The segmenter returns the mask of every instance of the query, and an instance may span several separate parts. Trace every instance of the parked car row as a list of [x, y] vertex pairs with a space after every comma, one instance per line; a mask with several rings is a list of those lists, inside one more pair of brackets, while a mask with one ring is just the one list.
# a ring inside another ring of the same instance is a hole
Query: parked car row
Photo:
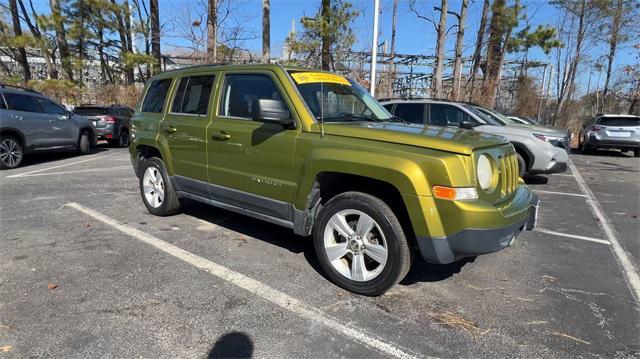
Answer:
[[15, 86], [0, 85], [0, 168], [7, 169], [19, 167], [25, 155], [40, 152], [67, 150], [75, 150], [82, 154], [87, 154], [98, 140], [104, 139], [114, 146], [126, 147], [129, 143], [129, 121], [134, 111], [126, 106], [112, 105], [113, 106], [85, 105], [78, 107], [73, 111], [69, 111], [63, 106], [50, 98], [34, 90]]
[[588, 154], [600, 148], [607, 149], [619, 149], [623, 152], [633, 151], [635, 157], [640, 157], [640, 116], [624, 115], [601, 114], [585, 124], [582, 128], [579, 135], [579, 147], [583, 153]]

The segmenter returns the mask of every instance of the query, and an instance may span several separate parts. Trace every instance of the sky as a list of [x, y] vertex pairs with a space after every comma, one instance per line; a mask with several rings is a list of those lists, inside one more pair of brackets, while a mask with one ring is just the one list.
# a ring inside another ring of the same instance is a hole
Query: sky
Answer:
[[[425, 20], [419, 19], [409, 9], [409, 0], [400, 0], [399, 5], [396, 43], [397, 53], [433, 55], [435, 51], [436, 35], [433, 25]], [[293, 20], [298, 31], [303, 29], [299, 21], [302, 16], [312, 16], [319, 10], [320, 0], [271, 0], [271, 39], [272, 57], [278, 57], [281, 53], [282, 46], [291, 28]], [[261, 52], [261, 16], [262, 0], [231, 0], [238, 18], [243, 19], [243, 27], [249, 32], [254, 32], [255, 38], [244, 41], [244, 47], [256, 53]], [[180, 18], [203, 16], [202, 10], [198, 10], [197, 2], [206, 3], [206, 0], [159, 0], [161, 26], [169, 31]], [[357, 39], [354, 49], [370, 51], [373, 25], [373, 0], [350, 0], [361, 15], [354, 21], [354, 29]], [[548, 0], [520, 0], [526, 8], [530, 25], [534, 28], [539, 24], [550, 25], [560, 17], [560, 11], [548, 4]], [[470, 0], [464, 46], [464, 55], [469, 57], [472, 53], [481, 13], [482, 0]], [[390, 42], [392, 5], [394, 0], [381, 0], [381, 10], [379, 30], [379, 44], [386, 40]], [[634, 51], [628, 44], [620, 47], [614, 66], [619, 67], [636, 62]], [[416, 0], [417, 9], [423, 13], [438, 17], [439, 13], [433, 13], [433, 6], [440, 6], [440, 0]], [[546, 55], [538, 49], [531, 49], [529, 59], [544, 62], [553, 62], [551, 55]], [[455, 40], [455, 28], [449, 31], [446, 47], [446, 56], [452, 56]], [[163, 51], [168, 50], [171, 46], [184, 44], [184, 40], [168, 36], [163, 41]], [[49, 12], [48, 0], [34, 0], [35, 9], [44, 14]], [[606, 43], [589, 49], [594, 58], [605, 53]], [[584, 66], [578, 81], [585, 85], [591, 66]], [[459, 11], [462, 0], [449, 0], [449, 10]], [[449, 15], [447, 28], [456, 23], [455, 17]], [[542, 77], [542, 69], [532, 71], [531, 75]], [[520, 55], [509, 55], [508, 59], [517, 59]], [[598, 75], [594, 72], [594, 84]]]

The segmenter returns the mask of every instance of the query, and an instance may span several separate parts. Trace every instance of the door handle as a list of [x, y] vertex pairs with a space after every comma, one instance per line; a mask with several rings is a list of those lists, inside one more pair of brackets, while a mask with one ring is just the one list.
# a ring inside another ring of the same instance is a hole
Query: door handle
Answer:
[[163, 131], [167, 133], [174, 133], [178, 130], [177, 129], [175, 126], [171, 125], [167, 125], [163, 127]]
[[212, 139], [217, 140], [227, 140], [231, 138], [231, 135], [223, 131], [220, 131], [212, 134]]
[[16, 118], [14, 119], [21, 121], [25, 118], [24, 117], [20, 115], [17, 115], [13, 117]]

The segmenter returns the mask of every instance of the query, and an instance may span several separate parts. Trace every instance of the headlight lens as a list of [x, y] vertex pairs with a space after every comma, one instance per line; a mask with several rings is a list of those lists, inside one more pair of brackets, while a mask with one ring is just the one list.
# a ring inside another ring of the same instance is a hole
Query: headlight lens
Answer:
[[480, 186], [483, 190], [487, 190], [491, 187], [493, 178], [493, 167], [490, 159], [487, 155], [483, 154], [479, 156], [477, 164], [477, 176], [478, 182]]

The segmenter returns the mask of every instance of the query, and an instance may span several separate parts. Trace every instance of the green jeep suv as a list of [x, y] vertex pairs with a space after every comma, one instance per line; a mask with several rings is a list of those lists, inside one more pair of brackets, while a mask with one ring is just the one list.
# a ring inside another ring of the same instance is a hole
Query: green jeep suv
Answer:
[[508, 246], [525, 229], [533, 229], [538, 200], [518, 176], [517, 158], [513, 146], [501, 137], [455, 128], [409, 124], [392, 116], [358, 84], [339, 75], [276, 65], [208, 65], [161, 73], [149, 80], [131, 122], [131, 159], [137, 175], [144, 204], [153, 215], [166, 216], [178, 212], [184, 197], [290, 228], [299, 236], [312, 236], [319, 262], [330, 279], [347, 290], [366, 295], [380, 295], [402, 279], [410, 268], [414, 253], [419, 253], [427, 262], [450, 263], [461, 258], [499, 251]]

